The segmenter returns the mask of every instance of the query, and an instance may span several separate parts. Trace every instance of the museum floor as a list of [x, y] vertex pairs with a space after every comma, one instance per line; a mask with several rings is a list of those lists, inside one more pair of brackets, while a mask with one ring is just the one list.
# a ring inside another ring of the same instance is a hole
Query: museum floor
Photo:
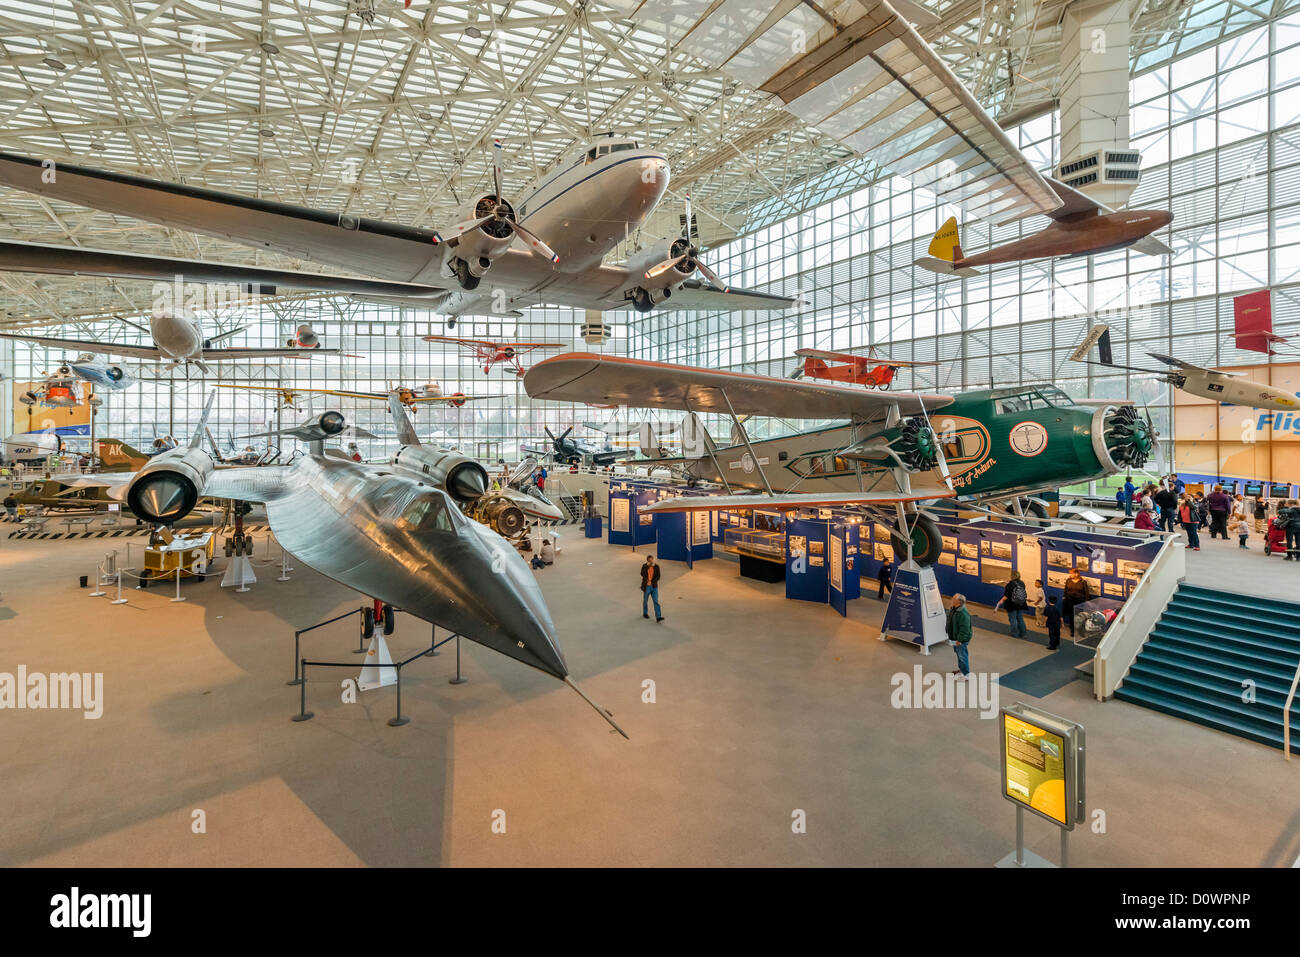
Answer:
[[[643, 557], [569, 532], [556, 565], [539, 573], [573, 675], [631, 734], [625, 742], [563, 684], [469, 643], [464, 648], [465, 685], [450, 686], [454, 655], [417, 660], [402, 677], [406, 727], [392, 728], [393, 688], [369, 692], [358, 705], [340, 703], [340, 681], [357, 673], [336, 668], [306, 689], [314, 720], [294, 724], [299, 691], [291, 687], [294, 629], [358, 606], [358, 597], [299, 566], [286, 584], [269, 568], [246, 595], [207, 582], [184, 586], [187, 602], [171, 605], [169, 589], [128, 590], [129, 604], [116, 606], [77, 587], [109, 543], [0, 540], [0, 670], [104, 672], [106, 705], [99, 721], [66, 710], [0, 712], [0, 865], [991, 865], [1014, 845], [1014, 810], [999, 794], [997, 725], [972, 710], [895, 710], [890, 678], [899, 672], [951, 670], [955, 659], [945, 647], [930, 657], [874, 637], [883, 606], [869, 590], [845, 620], [826, 607], [783, 600], [781, 587], [742, 580], [730, 561], [664, 565], [664, 623], [640, 618], [637, 566]], [[1274, 750], [1119, 701], [1097, 703], [1080, 681], [1039, 699], [1004, 689], [1002, 702], [1028, 699], [1087, 728], [1087, 805], [1104, 813], [1104, 834], [1083, 826], [1070, 838], [1073, 865], [1290, 866], [1300, 854], [1300, 766]], [[1218, 541], [1188, 556], [1192, 581], [1233, 589], [1295, 590], [1300, 568], [1261, 556], [1257, 538], [1249, 555]], [[1012, 639], [999, 628], [975, 632], [973, 667], [1005, 674], [1047, 654], [1044, 644]], [[359, 661], [351, 622], [322, 629], [304, 640], [310, 657]], [[1030, 848], [1055, 861], [1057, 832], [1044, 821], [1027, 822]], [[414, 653], [429, 634], [406, 618], [393, 641], [394, 656]], [[806, 811], [807, 833], [791, 833], [794, 810]], [[191, 833], [192, 812], [203, 810], [207, 833]], [[646, 680], [654, 681], [656, 703], [641, 703]], [[492, 831], [497, 810], [505, 811], [506, 833]], [[1005, 620], [979, 608], [986, 625]]]

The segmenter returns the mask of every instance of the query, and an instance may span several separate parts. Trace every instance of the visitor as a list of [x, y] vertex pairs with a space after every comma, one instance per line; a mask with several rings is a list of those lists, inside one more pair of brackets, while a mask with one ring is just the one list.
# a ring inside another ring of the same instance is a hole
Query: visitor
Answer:
[[1127, 476], [1123, 487], [1124, 497], [1124, 509], [1126, 517], [1131, 517], [1133, 510], [1134, 496], [1137, 489], [1132, 480], [1132, 475]]
[[1209, 504], [1203, 492], [1196, 492], [1194, 496], [1198, 528], [1209, 528]]
[[6, 514], [5, 521], [10, 522], [15, 522], [18, 520], [17, 509], [17, 501], [12, 493], [8, 493], [3, 500], [3, 505]]
[[660, 568], [656, 564], [653, 556], [648, 555], [645, 562], [641, 568], [641, 588], [643, 592], [643, 618], [649, 618], [647, 603], [652, 598], [656, 615], [656, 621], [664, 621], [659, 600], [658, 586], [660, 579]]
[[952, 606], [948, 616], [946, 633], [956, 653], [958, 668], [952, 674], [970, 675], [968, 646], [972, 637], [972, 628], [970, 615], [966, 606], [966, 600], [964, 595], [957, 593], [952, 596]]
[[556, 551], [555, 546], [550, 537], [542, 540], [540, 551], [540, 557], [544, 565], [550, 566], [554, 563]]
[[1034, 608], [1035, 618], [1041, 618], [1044, 612], [1046, 605], [1045, 595], [1042, 580], [1035, 580], [1033, 587], [1029, 590], [1028, 597], [1029, 605]]
[[1160, 529], [1164, 531], [1173, 532], [1175, 523], [1175, 513], [1177, 505], [1177, 497], [1170, 488], [1164, 487], [1155, 493], [1154, 498], [1155, 506], [1159, 509], [1160, 519]]
[[1026, 587], [1018, 571], [1012, 570], [1010, 579], [1004, 588], [1004, 594], [995, 606], [995, 610], [1005, 605], [1009, 620], [1010, 634], [1014, 637], [1027, 638], [1027, 630], [1023, 616], [1024, 610], [1027, 606], [1027, 592]]
[[1180, 479], [1176, 473], [1170, 475], [1171, 483], [1171, 489], [1176, 495], [1181, 496], [1185, 491], [1185, 483]]
[[1205, 499], [1210, 519], [1210, 536], [1213, 540], [1219, 534], [1226, 541], [1228, 537], [1227, 523], [1234, 506], [1233, 497], [1224, 492], [1221, 485], [1216, 484], [1211, 492]]
[[1091, 588], [1087, 580], [1082, 577], [1078, 568], [1072, 568], [1063, 586], [1062, 614], [1067, 622], [1072, 638], [1075, 634], [1074, 608], [1078, 605], [1088, 601], [1092, 598]]
[[877, 576], [879, 588], [878, 589], [878, 600], [883, 600], [886, 592], [892, 593], [892, 582], [893, 570], [890, 558], [886, 557], [882, 562]]
[[1267, 535], [1268, 515], [1268, 500], [1264, 497], [1262, 491], [1254, 497], [1254, 509], [1255, 531], [1262, 535]]
[[1130, 502], [1123, 487], [1119, 487], [1116, 491], [1115, 498], [1117, 508], [1125, 511], [1126, 516], [1129, 514]]
[[545, 484], [547, 477], [547, 471], [544, 466], [539, 468], [537, 475], [537, 487], [540, 492], [545, 492]]
[[1048, 650], [1055, 650], [1059, 648], [1061, 633], [1062, 611], [1057, 605], [1057, 596], [1051, 596], [1048, 600], [1044, 615], [1048, 636]]
[[1152, 516], [1152, 509], [1144, 507], [1139, 510], [1134, 523], [1134, 528], [1140, 530], [1157, 530], [1157, 525]]
[[1247, 516], [1247, 504], [1241, 494], [1234, 496], [1229, 522], [1229, 527], [1236, 532], [1239, 540], [1239, 548], [1248, 549], [1247, 541], [1250, 529], [1250, 522]]
[[1200, 545], [1198, 529], [1199, 523], [1199, 515], [1196, 501], [1192, 495], [1187, 495], [1183, 499], [1178, 509], [1178, 519], [1187, 537], [1187, 545], [1190, 550], [1200, 550]]
[[[1286, 560], [1295, 560], [1300, 561], [1300, 502], [1291, 501], [1288, 511], [1286, 529], [1286, 543], [1287, 551]], [[1281, 514], [1279, 509], [1279, 521]]]

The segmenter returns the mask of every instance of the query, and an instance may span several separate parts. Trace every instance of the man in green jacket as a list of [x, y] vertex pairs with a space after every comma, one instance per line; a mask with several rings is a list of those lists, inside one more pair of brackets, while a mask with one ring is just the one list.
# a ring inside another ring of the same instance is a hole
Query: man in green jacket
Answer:
[[966, 676], [970, 674], [968, 652], [968, 646], [972, 636], [972, 626], [964, 595], [958, 593], [953, 595], [947, 630], [958, 660], [958, 669], [953, 672]]

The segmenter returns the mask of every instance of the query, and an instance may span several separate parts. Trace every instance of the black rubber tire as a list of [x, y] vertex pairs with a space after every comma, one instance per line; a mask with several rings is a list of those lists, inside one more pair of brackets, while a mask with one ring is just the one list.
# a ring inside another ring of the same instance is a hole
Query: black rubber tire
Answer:
[[362, 637], [367, 640], [373, 637], [375, 630], [375, 620], [374, 611], [372, 606], [366, 606], [362, 611]]
[[[936, 563], [942, 550], [942, 537], [937, 523], [925, 516], [913, 516], [914, 523], [912, 534], [913, 560], [921, 567], [929, 567]], [[891, 543], [895, 553], [895, 561], [900, 563], [906, 560], [907, 542], [895, 524], [890, 527]]]
[[1021, 503], [1022, 509], [1026, 516], [1031, 516], [1045, 519], [1050, 518], [1048, 511], [1044, 505], [1040, 502], [1022, 498]]
[[395, 611], [391, 604], [383, 604], [383, 635], [388, 636], [393, 634], [395, 627]]

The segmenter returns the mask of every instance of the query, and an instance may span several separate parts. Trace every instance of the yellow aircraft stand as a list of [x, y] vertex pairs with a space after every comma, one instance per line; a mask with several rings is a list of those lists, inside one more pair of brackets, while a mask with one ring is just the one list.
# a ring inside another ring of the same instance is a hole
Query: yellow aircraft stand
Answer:
[[204, 531], [196, 534], [186, 535], [177, 534], [169, 544], [152, 545], [144, 548], [144, 565], [141, 578], [156, 579], [174, 576], [178, 567], [182, 576], [190, 577], [204, 575], [210, 565], [214, 554], [215, 536], [212, 531]]

